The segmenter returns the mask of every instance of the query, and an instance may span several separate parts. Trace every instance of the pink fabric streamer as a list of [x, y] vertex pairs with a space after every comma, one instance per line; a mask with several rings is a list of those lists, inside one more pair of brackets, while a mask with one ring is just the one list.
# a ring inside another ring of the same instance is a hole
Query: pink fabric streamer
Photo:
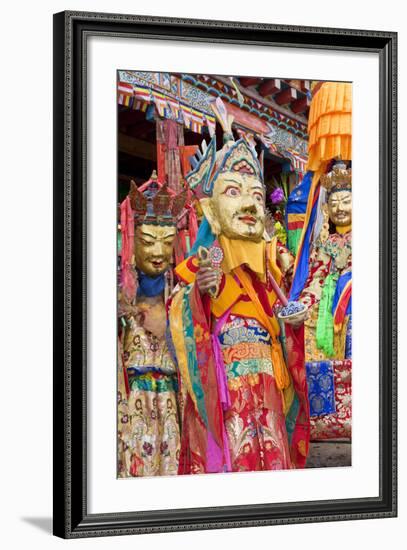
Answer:
[[[220, 400], [223, 410], [227, 410], [231, 406], [229, 392], [227, 384], [227, 379], [223, 357], [218, 338], [219, 333], [229, 314], [229, 310], [217, 321], [213, 334], [211, 335], [212, 347], [214, 355], [216, 367], [216, 373]], [[221, 472], [222, 458], [225, 460], [226, 471], [232, 472], [228, 440], [225, 427], [223, 425], [223, 451], [224, 457], [222, 457], [222, 450], [218, 447], [211, 434], [208, 430], [207, 451], [207, 467], [209, 472]]]
[[281, 290], [271, 273], [269, 273], [269, 279], [272, 286], [276, 294], [278, 299], [284, 307], [288, 305], [288, 301], [286, 297]]
[[176, 121], [167, 118], [164, 122], [164, 129], [165, 143], [168, 151], [178, 150], [178, 125]]
[[231, 406], [229, 393], [227, 385], [227, 380], [223, 358], [217, 334], [216, 333], [211, 335], [212, 339], [212, 346], [214, 354], [216, 365], [216, 371], [219, 391], [219, 395], [223, 410], [227, 410]]
[[222, 450], [215, 441], [212, 435], [210, 430], [207, 431], [207, 438], [206, 461], [206, 473], [218, 473], [223, 471], [222, 467], [223, 463], [223, 455]]
[[136, 291], [136, 282], [131, 267], [131, 262], [134, 251], [134, 217], [130, 202], [130, 198], [128, 197], [120, 204], [120, 220], [122, 235], [121, 266], [121, 284], [123, 291], [128, 299], [134, 298]]

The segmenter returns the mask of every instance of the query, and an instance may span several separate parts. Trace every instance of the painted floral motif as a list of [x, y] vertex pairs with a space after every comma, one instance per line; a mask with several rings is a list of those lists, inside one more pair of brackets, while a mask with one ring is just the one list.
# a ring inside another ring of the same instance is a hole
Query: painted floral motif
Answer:
[[201, 343], [200, 342], [209, 340], [210, 335], [209, 334], [201, 325], [197, 324], [194, 328], [194, 336], [197, 343]]
[[124, 343], [124, 359], [130, 376], [147, 372], [154, 369], [167, 374], [175, 374], [175, 365], [168, 351], [165, 338], [159, 338], [140, 326], [133, 317], [128, 322], [129, 324]]
[[118, 477], [131, 477], [165, 475], [176, 475], [178, 470], [180, 439], [178, 404], [177, 399], [178, 385], [175, 366], [167, 348], [166, 341], [153, 335], [131, 319], [128, 331], [124, 340], [125, 351], [120, 354], [127, 371], [129, 391], [128, 399], [124, 384], [120, 384], [120, 373], [123, 379], [123, 364], [120, 360], [119, 379], [118, 434], [119, 441]]
[[128, 401], [129, 421], [130, 427], [122, 438], [126, 445], [124, 469], [121, 477], [136, 476], [177, 475], [180, 442], [178, 408], [175, 391], [156, 392], [137, 389], [137, 385], [133, 385]]
[[[291, 468], [291, 463], [284, 415], [282, 411], [281, 397], [275, 386], [270, 351], [270, 336], [256, 320], [234, 317], [224, 326], [219, 337], [226, 369], [231, 406], [225, 413], [225, 425], [228, 439], [233, 471], [271, 470]], [[236, 360], [228, 363], [231, 358]]]
[[351, 420], [352, 408], [351, 385], [351, 378], [352, 360], [346, 360], [341, 361], [336, 360], [331, 362], [333, 367], [335, 389], [334, 396], [336, 412], [319, 416], [311, 417], [311, 440], [319, 440], [343, 438], [347, 439], [351, 439], [351, 433], [352, 429]]

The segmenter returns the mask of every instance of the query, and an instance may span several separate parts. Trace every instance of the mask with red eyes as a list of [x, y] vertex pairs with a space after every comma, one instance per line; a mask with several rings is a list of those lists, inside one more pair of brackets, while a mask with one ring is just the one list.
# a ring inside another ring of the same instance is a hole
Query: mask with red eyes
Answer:
[[249, 240], [257, 242], [263, 238], [265, 223], [265, 209], [264, 186], [256, 175], [242, 171], [228, 171], [218, 175], [214, 183], [212, 197], [205, 199], [201, 199], [201, 205], [212, 230], [217, 236], [223, 235], [229, 238]]
[[204, 141], [194, 157], [190, 158], [193, 169], [185, 178], [188, 185], [199, 199], [204, 214], [211, 227], [213, 233], [217, 236], [222, 235], [232, 239], [243, 239], [257, 242], [261, 241], [264, 235], [265, 221], [265, 207], [263, 175], [253, 140], [244, 135], [235, 143], [232, 129], [233, 117], [221, 99], [217, 99], [211, 106], [223, 130], [223, 148], [216, 152], [216, 135], [213, 136], [209, 144]]

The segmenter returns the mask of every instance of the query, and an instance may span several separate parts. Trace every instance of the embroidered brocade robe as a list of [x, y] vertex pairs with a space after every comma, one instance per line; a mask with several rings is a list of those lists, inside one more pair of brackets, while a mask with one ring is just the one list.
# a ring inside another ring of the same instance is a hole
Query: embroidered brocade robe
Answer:
[[[309, 398], [311, 409], [311, 440], [336, 439], [351, 439], [351, 385], [352, 363], [351, 355], [352, 351], [352, 316], [345, 304], [343, 308], [341, 322], [334, 325], [333, 331], [334, 356], [329, 356], [317, 346], [317, 328], [319, 308], [325, 280], [330, 273], [335, 273], [339, 276], [338, 284], [341, 276], [350, 278], [352, 269], [352, 232], [342, 234], [336, 233], [330, 235], [324, 244], [319, 242], [311, 254], [311, 264], [308, 279], [299, 299], [310, 308], [310, 315], [304, 326], [305, 359], [308, 377], [309, 393]], [[339, 299], [351, 301], [351, 280], [348, 280], [348, 297], [343, 291]]]
[[[318, 311], [324, 283], [329, 273], [336, 273], [340, 276], [352, 271], [351, 231], [344, 234], [335, 233], [330, 235], [324, 244], [319, 242], [311, 254], [311, 265], [308, 278], [300, 299], [310, 310], [310, 317], [305, 323], [305, 361], [315, 361], [329, 359], [323, 351], [317, 348], [316, 341], [316, 328], [318, 316]], [[335, 360], [348, 359], [351, 355], [351, 316], [347, 314], [338, 328], [337, 326], [334, 335]]]
[[[176, 267], [176, 274], [186, 286], [174, 297], [169, 314], [171, 333], [177, 360], [181, 385], [185, 396], [182, 423], [182, 435], [179, 474], [225, 471], [240, 471], [286, 469], [305, 464], [309, 434], [304, 367], [301, 355], [301, 345], [295, 347], [295, 341], [303, 335], [287, 329], [288, 355], [293, 368], [291, 372], [298, 394], [291, 387], [283, 394], [277, 387], [271, 354], [272, 338], [260, 320], [258, 310], [232, 269], [225, 265], [217, 298], [201, 297], [194, 281], [199, 267], [196, 257], [191, 257]], [[245, 269], [267, 315], [279, 332], [279, 326], [273, 310], [277, 297], [265, 274], [256, 273], [245, 265]], [[289, 253], [275, 241], [268, 248], [266, 271], [271, 272], [278, 284], [283, 284], [284, 277], [291, 268], [292, 261], [288, 261]]]
[[[139, 304], [139, 315], [128, 317], [121, 352], [120, 361], [124, 369], [119, 375], [119, 477], [133, 477], [177, 474], [178, 468], [180, 441], [180, 432], [177, 394], [178, 388], [176, 369], [165, 340], [165, 310], [162, 296], [150, 299], [148, 304]], [[150, 324], [154, 327], [158, 326], [158, 336], [147, 329]], [[128, 382], [128, 396], [124, 385], [124, 372]]]

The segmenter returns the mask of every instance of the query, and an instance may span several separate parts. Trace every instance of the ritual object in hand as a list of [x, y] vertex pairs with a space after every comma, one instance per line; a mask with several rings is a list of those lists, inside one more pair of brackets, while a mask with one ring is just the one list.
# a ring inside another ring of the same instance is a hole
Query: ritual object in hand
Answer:
[[283, 319], [287, 319], [305, 310], [306, 306], [302, 303], [298, 301], [289, 301], [288, 304], [279, 311], [279, 317]]
[[208, 294], [213, 298], [217, 296], [219, 292], [219, 288], [221, 277], [220, 265], [223, 259], [223, 252], [221, 248], [216, 246], [211, 246], [209, 249], [201, 245], [198, 249], [197, 255], [200, 267], [211, 267], [218, 272], [218, 282], [212, 287], [208, 290]]

